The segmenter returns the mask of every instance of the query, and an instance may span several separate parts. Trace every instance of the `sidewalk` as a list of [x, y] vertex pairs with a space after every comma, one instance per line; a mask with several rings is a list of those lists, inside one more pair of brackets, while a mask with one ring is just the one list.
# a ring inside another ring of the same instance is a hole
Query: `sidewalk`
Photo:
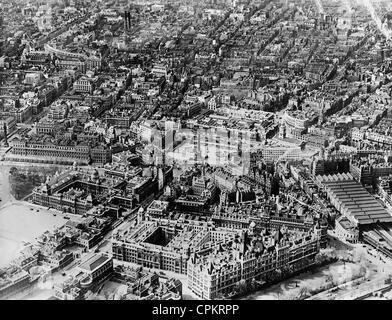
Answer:
[[[332, 297], [335, 300], [352, 300], [357, 299], [370, 294], [376, 291], [378, 291], [392, 286], [389, 284], [385, 284], [385, 276], [379, 277], [373, 280], [367, 281], [362, 277], [363, 282], [359, 284], [355, 284], [361, 279], [358, 279], [339, 285], [315, 295], [308, 298], [305, 300], [331, 300]], [[349, 292], [341, 292], [339, 291], [333, 292], [338, 289], [338, 290], [345, 289], [349, 289]], [[351, 285], [353, 286], [350, 288], [346, 288]]]

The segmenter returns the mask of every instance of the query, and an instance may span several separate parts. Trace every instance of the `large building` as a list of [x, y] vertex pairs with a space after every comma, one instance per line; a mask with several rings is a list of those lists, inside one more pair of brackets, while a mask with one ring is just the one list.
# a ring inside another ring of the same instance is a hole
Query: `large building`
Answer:
[[[97, 143], [90, 146], [88, 142], [84, 143], [80, 142], [67, 140], [58, 142], [47, 136], [41, 137], [34, 139], [23, 138], [19, 139], [16, 136], [11, 142], [10, 140], [11, 149], [5, 156], [6, 160], [21, 162], [30, 162], [64, 164], [72, 165], [74, 163], [85, 165], [94, 162], [94, 163], [105, 164], [112, 161], [112, 150], [104, 144]], [[53, 122], [43, 122], [36, 126], [38, 131], [46, 133], [55, 132], [56, 127]]]
[[201, 256], [194, 253], [188, 261], [187, 268], [188, 287], [198, 298], [205, 299], [218, 299], [231, 294], [235, 293], [236, 288], [241, 282], [248, 285], [254, 280], [267, 283], [272, 280], [275, 275], [286, 270], [290, 273], [301, 270], [312, 265], [314, 262], [315, 255], [319, 252], [319, 238], [315, 235], [308, 234], [292, 236], [292, 238], [287, 234], [282, 235], [281, 231], [277, 231], [273, 237], [252, 235], [244, 230], [241, 235], [235, 238], [232, 242], [228, 242], [218, 248], [212, 253]]
[[7, 135], [7, 136], [14, 132], [16, 129], [16, 121], [14, 117], [11, 116], [3, 119], [0, 118], [0, 137], [4, 137], [6, 133]]
[[[88, 172], [78, 171], [76, 167], [47, 179], [47, 181], [40, 186], [34, 189], [32, 195], [33, 202], [40, 205], [48, 207], [52, 207], [59, 210], [76, 214], [84, 214], [96, 205], [95, 196], [106, 193], [110, 190], [119, 192], [125, 189], [126, 182], [122, 179], [118, 178], [100, 177], [98, 171], [95, 170], [90, 176]], [[117, 200], [114, 194], [111, 199], [113, 201]]]
[[55, 283], [54, 288], [54, 295], [57, 299], [64, 300], [80, 300], [85, 298], [86, 291], [87, 292], [100, 284], [113, 274], [113, 259], [103, 254], [97, 254], [93, 253], [87, 255], [76, 269], [77, 270], [73, 270], [73, 274], [68, 276], [65, 281], [59, 283]]
[[15, 267], [10, 267], [6, 269], [0, 269], [0, 298], [5, 299], [27, 288], [31, 283], [31, 279], [29, 274], [27, 271], [19, 269]]
[[95, 89], [97, 80], [96, 78], [81, 77], [81, 78], [75, 81], [73, 85], [74, 91], [80, 93], [85, 93], [92, 94]]
[[89, 146], [81, 145], [65, 145], [63, 146], [49, 142], [42, 141], [29, 141], [25, 139], [18, 140], [14, 138], [11, 142], [12, 149], [6, 154], [6, 159], [11, 161], [28, 162], [54, 163], [67, 164], [72, 164], [75, 162], [79, 164], [87, 164], [91, 162], [90, 154], [90, 150]]
[[196, 221], [187, 225], [175, 223], [177, 221], [162, 220], [161, 222], [157, 221], [140, 221], [135, 227], [128, 230], [124, 234], [119, 233], [113, 236], [112, 243], [112, 251], [114, 259], [121, 261], [133, 262], [148, 268], [153, 268], [170, 271], [182, 274], [187, 274], [187, 262], [192, 252], [209, 252], [217, 245], [225, 243], [234, 237], [235, 231], [210, 227], [205, 223]]
[[113, 271], [113, 260], [109, 257], [104, 254], [92, 254], [87, 256], [78, 267], [79, 271], [80, 270], [88, 276], [88, 281], [85, 281], [84, 285], [98, 281], [108, 277]]
[[355, 226], [359, 226], [387, 222], [392, 222], [392, 216], [366, 189], [349, 174], [337, 174], [333, 175], [316, 176], [316, 181], [327, 196], [330, 201], [340, 213], [348, 218]]
[[[355, 159], [350, 162], [350, 172], [355, 179], [366, 185], [373, 185], [379, 177], [386, 176], [392, 174], [392, 163], [388, 161], [384, 161], [384, 156], [379, 154], [375, 161], [371, 162], [367, 160]], [[376, 161], [381, 157], [382, 162]]]

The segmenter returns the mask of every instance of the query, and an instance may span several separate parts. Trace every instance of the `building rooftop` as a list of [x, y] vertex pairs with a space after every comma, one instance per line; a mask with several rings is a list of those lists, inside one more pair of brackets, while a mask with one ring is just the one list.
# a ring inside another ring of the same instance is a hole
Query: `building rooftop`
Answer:
[[90, 272], [93, 272], [101, 266], [110, 260], [112, 259], [103, 254], [93, 254], [91, 255], [86, 257], [83, 261], [79, 266], [79, 268], [83, 269]]
[[325, 187], [330, 197], [332, 197], [338, 201], [340, 205], [339, 211], [347, 210], [347, 214], [357, 221], [359, 225], [369, 224], [381, 222], [392, 222], [392, 216], [361, 184], [348, 175], [332, 175], [328, 176], [317, 176], [317, 180], [321, 182]]

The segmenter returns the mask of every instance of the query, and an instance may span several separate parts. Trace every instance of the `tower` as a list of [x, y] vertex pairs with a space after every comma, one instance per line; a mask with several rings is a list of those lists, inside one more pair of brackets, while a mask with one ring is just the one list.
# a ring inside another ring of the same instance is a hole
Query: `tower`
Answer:
[[286, 128], [286, 124], [284, 119], [283, 117], [280, 123], [279, 132], [279, 138], [283, 139], [286, 138], [286, 133], [287, 135]]
[[7, 130], [7, 126], [5, 122], [3, 124], [4, 134], [4, 138], [5, 140], [4, 145], [5, 147], [9, 147], [8, 140], [8, 136], [7, 138], [8, 133]]
[[131, 15], [129, 11], [125, 11], [124, 14], [124, 28], [125, 30], [129, 30], [131, 27]]

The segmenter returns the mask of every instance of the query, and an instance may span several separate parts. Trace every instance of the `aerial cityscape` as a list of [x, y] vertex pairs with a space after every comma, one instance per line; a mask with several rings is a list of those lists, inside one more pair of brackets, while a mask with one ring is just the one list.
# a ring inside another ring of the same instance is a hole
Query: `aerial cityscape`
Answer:
[[392, 0], [7, 0], [0, 0], [0, 300], [392, 300]]

